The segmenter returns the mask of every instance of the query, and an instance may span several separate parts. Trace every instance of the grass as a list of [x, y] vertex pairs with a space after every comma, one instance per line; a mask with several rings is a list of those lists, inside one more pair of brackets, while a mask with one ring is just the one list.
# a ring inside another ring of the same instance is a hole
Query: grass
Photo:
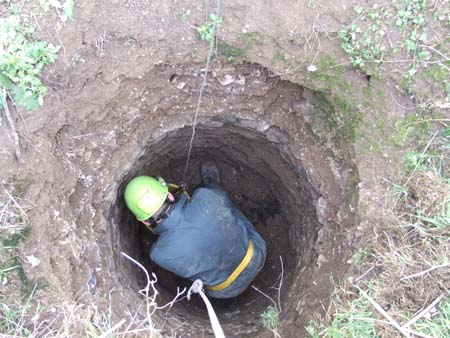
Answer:
[[1, 290], [11, 278], [15, 278], [19, 280], [22, 287], [22, 293], [25, 294], [31, 289], [31, 283], [28, 279], [24, 271], [21, 260], [19, 259], [18, 252], [18, 244], [30, 234], [30, 227], [26, 227], [10, 235], [1, 235], [0, 240], [1, 244], [0, 249], [1, 253], [0, 262], [0, 285], [2, 285]]
[[371, 253], [369, 252], [367, 248], [361, 248], [352, 256], [351, 261], [351, 262], [356, 268], [361, 269], [365, 266], [366, 262], [369, 261]]
[[32, 283], [27, 277], [23, 268], [21, 259], [19, 257], [19, 252], [18, 247], [21, 241], [25, 240], [29, 235], [31, 230], [28, 223], [28, 218], [26, 213], [29, 209], [28, 205], [23, 200], [20, 195], [15, 195], [15, 189], [7, 185], [0, 185], [0, 291], [0, 301], [4, 301], [5, 295], [10, 292], [15, 298], [20, 299], [27, 296], [31, 291], [32, 287]]
[[261, 320], [264, 327], [269, 330], [276, 330], [276, 329], [278, 325], [279, 315], [279, 311], [273, 306], [268, 306], [261, 315]]
[[374, 326], [375, 319], [374, 315], [367, 300], [355, 293], [350, 292], [343, 289], [336, 289], [337, 294], [334, 295], [335, 302], [333, 304], [334, 309], [333, 318], [330, 325], [321, 325], [317, 328], [312, 321], [310, 322], [307, 328], [308, 333], [314, 338], [322, 337], [345, 338], [370, 338], [381, 337], [376, 333], [375, 324]]
[[448, 302], [443, 303], [437, 316], [433, 318], [423, 319], [416, 322], [413, 326], [416, 332], [422, 332], [426, 335], [433, 337], [450, 337], [450, 301], [446, 301]]
[[381, 223], [372, 225], [374, 233], [372, 241], [357, 251], [351, 261], [359, 273], [343, 284], [337, 286], [326, 316], [310, 323], [307, 329], [312, 337], [398, 337], [402, 329], [407, 334], [413, 336], [444, 338], [450, 336], [450, 276], [448, 272], [450, 268], [450, 177], [448, 169], [450, 162], [450, 128], [446, 125], [430, 137], [424, 149], [407, 151], [404, 157], [404, 177], [393, 187], [392, 194], [388, 196]]

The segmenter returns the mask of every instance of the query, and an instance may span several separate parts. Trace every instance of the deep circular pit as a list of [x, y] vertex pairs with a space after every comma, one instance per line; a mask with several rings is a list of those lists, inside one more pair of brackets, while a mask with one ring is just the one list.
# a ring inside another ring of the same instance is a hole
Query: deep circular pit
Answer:
[[[286, 337], [298, 337], [308, 318], [304, 314], [305, 306], [311, 314], [327, 304], [331, 292], [330, 277], [338, 277], [345, 272], [346, 246], [344, 241], [346, 228], [352, 225], [353, 219], [344, 185], [353, 169], [351, 163], [343, 162], [336, 165], [327, 148], [319, 144], [311, 131], [300, 139], [292, 138], [292, 133], [311, 129], [305, 127], [306, 121], [298, 118], [291, 130], [285, 131], [276, 125], [234, 117], [225, 114], [202, 119], [197, 127], [187, 179], [192, 191], [200, 185], [200, 164], [207, 160], [215, 161], [221, 173], [222, 186], [239, 209], [250, 219], [267, 243], [267, 259], [263, 270], [254, 282], [254, 288], [250, 288], [231, 303], [215, 302], [216, 310], [228, 336], [263, 337], [265, 331], [261, 324], [261, 313], [272, 303], [266, 295], [281, 305], [280, 330], [284, 330]], [[192, 131], [191, 126], [179, 126], [148, 140], [141, 153], [123, 175], [112, 214], [113, 234], [112, 239], [118, 250], [130, 253], [158, 276], [159, 304], [164, 304], [172, 300], [178, 287], [190, 286], [190, 282], [182, 279], [162, 269], [150, 261], [148, 254], [150, 246], [157, 238], [138, 223], [127, 209], [122, 198], [124, 187], [131, 178], [141, 174], [163, 176], [168, 182], [179, 182], [184, 168], [189, 141]], [[177, 331], [196, 337], [210, 331], [208, 318], [203, 304], [198, 299], [190, 302], [183, 300], [175, 304], [168, 314], [156, 314], [157, 318], [168, 321], [171, 328], [184, 323]], [[143, 287], [145, 281], [142, 272], [123, 260], [115, 259], [121, 284], [135, 290]], [[309, 150], [316, 152], [312, 159], [308, 154]], [[278, 294], [281, 279], [282, 287]]]

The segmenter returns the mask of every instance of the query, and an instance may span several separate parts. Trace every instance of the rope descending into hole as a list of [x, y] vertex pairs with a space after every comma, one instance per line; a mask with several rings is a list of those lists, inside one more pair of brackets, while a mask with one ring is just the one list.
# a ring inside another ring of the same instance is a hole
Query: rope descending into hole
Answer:
[[190, 300], [192, 293], [198, 293], [201, 297], [206, 305], [211, 324], [214, 334], [216, 338], [225, 338], [225, 336], [216, 314], [209, 300], [206, 296], [203, 291], [203, 282], [197, 278], [194, 282], [188, 291], [187, 297], [189, 301]]
[[198, 114], [200, 109], [204, 89], [206, 86], [209, 67], [210, 62], [214, 48], [217, 44], [218, 19], [220, 14], [220, 0], [216, 0], [216, 8], [215, 19], [213, 23], [210, 44], [205, 68], [205, 72], [203, 78], [197, 102], [196, 110], [192, 127], [192, 133], [191, 138], [189, 143], [189, 147], [188, 151], [187, 158], [182, 178], [182, 182], [185, 182], [186, 175], [189, 165], [193, 143], [195, 135]]

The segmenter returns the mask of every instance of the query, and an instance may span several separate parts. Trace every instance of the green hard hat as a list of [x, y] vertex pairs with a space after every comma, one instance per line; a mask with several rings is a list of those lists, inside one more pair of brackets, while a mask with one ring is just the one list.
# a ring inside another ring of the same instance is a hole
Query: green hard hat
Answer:
[[163, 180], [159, 180], [149, 176], [137, 176], [130, 181], [127, 185], [124, 194], [125, 201], [127, 206], [136, 217], [138, 221], [142, 221], [146, 220], [154, 215], [164, 203], [168, 195], [168, 188]]

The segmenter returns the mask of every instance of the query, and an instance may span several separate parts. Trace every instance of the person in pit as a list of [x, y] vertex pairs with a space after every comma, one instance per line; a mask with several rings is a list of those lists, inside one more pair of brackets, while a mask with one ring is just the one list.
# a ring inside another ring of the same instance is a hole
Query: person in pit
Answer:
[[148, 176], [137, 176], [127, 184], [124, 194], [126, 205], [136, 218], [158, 237], [150, 249], [150, 257], [155, 263], [181, 277], [192, 280], [200, 279], [206, 288], [206, 292], [210, 297], [224, 299], [236, 297], [247, 288], [263, 268], [266, 256], [266, 243], [245, 215], [233, 205], [226, 192], [221, 188], [219, 170], [213, 162], [208, 162], [201, 165], [202, 187], [195, 190], [191, 198], [183, 189], [178, 189], [178, 194], [170, 192], [178, 187], [167, 183], [161, 178], [155, 178]]

